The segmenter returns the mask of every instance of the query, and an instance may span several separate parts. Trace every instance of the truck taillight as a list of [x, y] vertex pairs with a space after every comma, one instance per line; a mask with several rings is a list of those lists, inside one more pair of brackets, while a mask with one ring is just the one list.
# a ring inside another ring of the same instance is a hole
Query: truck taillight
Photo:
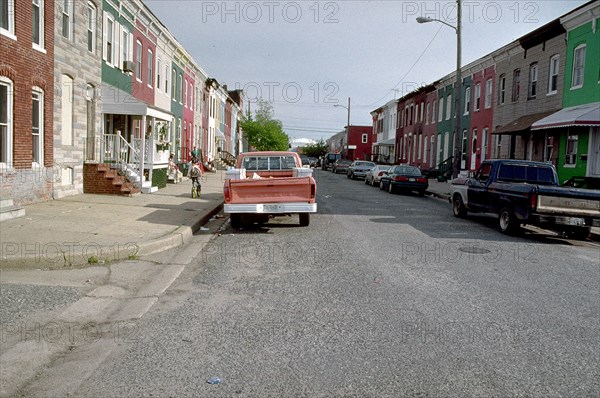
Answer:
[[230, 189], [228, 184], [226, 183], [224, 186], [224, 200], [227, 204], [228, 203], [231, 201]]
[[311, 199], [315, 198], [316, 194], [316, 184], [311, 184], [311, 191], [310, 195]]
[[530, 206], [531, 210], [535, 210], [537, 206], [537, 201], [538, 197], [537, 192], [532, 192], [530, 196]]

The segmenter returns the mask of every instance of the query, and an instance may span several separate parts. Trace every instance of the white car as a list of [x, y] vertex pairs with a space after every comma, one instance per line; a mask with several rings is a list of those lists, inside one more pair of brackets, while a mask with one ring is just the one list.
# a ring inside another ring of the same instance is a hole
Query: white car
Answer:
[[389, 170], [393, 166], [387, 165], [376, 165], [376, 166], [367, 171], [365, 177], [365, 184], [368, 184], [374, 187], [379, 185], [381, 178], [385, 172]]

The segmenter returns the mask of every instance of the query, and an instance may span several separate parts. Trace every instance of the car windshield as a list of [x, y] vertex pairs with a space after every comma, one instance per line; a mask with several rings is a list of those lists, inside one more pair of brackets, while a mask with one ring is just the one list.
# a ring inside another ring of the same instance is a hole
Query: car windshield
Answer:
[[337, 161], [338, 165], [340, 164], [347, 165], [351, 164], [352, 162], [348, 160], [342, 159], [341, 159]]
[[388, 165], [379, 165], [376, 167], [380, 170], [381, 170], [385, 171], [390, 169], [392, 167]]
[[376, 166], [375, 165], [373, 162], [361, 161], [359, 162], [355, 162], [355, 166], [372, 167]]
[[401, 166], [396, 166], [393, 171], [394, 174], [398, 174], [416, 176], [420, 176], [421, 174], [420, 170], [416, 167], [405, 165]]

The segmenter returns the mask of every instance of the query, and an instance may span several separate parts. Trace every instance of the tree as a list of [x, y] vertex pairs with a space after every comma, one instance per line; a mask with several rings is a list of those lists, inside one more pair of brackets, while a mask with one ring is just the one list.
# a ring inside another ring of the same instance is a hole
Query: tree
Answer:
[[320, 139], [317, 143], [312, 144], [308, 144], [302, 147], [302, 153], [309, 157], [313, 157], [317, 158], [324, 155], [328, 152], [328, 147], [324, 140]]
[[284, 133], [281, 121], [273, 118], [274, 114], [272, 103], [259, 98], [258, 103], [258, 108], [255, 112], [255, 118], [249, 112], [242, 120], [241, 125], [244, 135], [248, 141], [249, 145], [260, 151], [266, 151], [270, 150], [277, 151], [285, 151], [289, 149], [289, 137]]

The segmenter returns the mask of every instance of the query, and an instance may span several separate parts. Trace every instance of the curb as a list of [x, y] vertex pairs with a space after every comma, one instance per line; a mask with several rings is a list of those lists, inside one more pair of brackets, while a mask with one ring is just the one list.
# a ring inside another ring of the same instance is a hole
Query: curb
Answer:
[[[179, 227], [171, 233], [147, 242], [127, 244], [120, 250], [115, 250], [115, 246], [98, 246], [97, 250], [101, 253], [110, 253], [110, 257], [108, 260], [104, 259], [104, 264], [131, 259], [132, 256], [137, 257], [144, 255], [154, 254], [184, 245], [209, 219], [222, 210], [224, 202], [222, 200], [196, 221], [189, 221]], [[70, 260], [67, 259], [67, 255], [63, 252], [64, 262], [57, 261], [45, 263], [41, 261], [39, 254], [25, 255], [20, 255], [16, 258], [2, 258], [2, 265], [0, 269], [13, 269], [17, 268], [34, 269], [63, 269], [69, 267], [88, 265], [87, 259], [82, 252], [75, 251], [69, 254]], [[103, 265], [103, 259], [99, 258], [99, 264], [92, 265]]]

